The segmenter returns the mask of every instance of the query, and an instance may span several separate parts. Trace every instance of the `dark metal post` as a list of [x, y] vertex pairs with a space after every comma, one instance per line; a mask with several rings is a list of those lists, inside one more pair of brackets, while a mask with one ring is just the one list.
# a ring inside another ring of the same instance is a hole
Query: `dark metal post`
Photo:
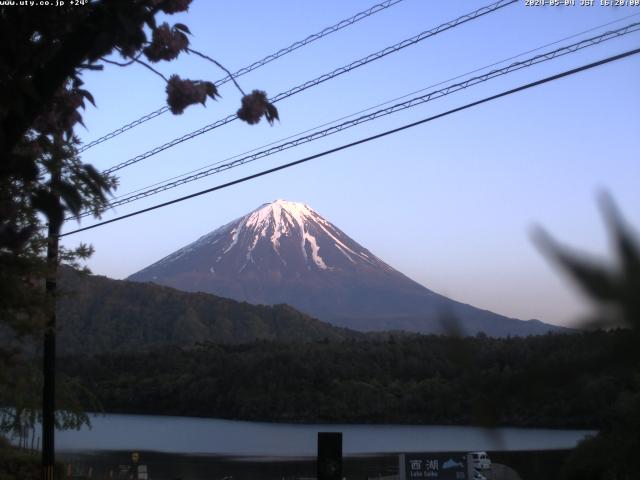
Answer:
[[55, 303], [58, 250], [58, 241], [57, 232], [53, 233], [50, 224], [49, 231], [47, 258], [48, 271], [46, 281], [46, 291], [51, 302], [49, 315], [44, 336], [43, 369], [43, 384], [42, 437], [42, 454], [43, 480], [53, 480], [54, 476], [53, 472], [55, 461], [55, 444], [54, 440], [55, 430], [55, 373], [56, 339], [55, 334], [56, 322]]
[[342, 480], [342, 432], [318, 432], [317, 480]]
[[[61, 221], [50, 218], [48, 228], [46, 290], [49, 312], [44, 335], [43, 364], [43, 394], [42, 417], [42, 456], [43, 480], [54, 480], [55, 456], [55, 370], [56, 348], [56, 298], [58, 263], [59, 236]], [[51, 192], [56, 196], [56, 186], [60, 179], [60, 164], [53, 166], [51, 181]], [[61, 148], [61, 137], [54, 139], [55, 144], [54, 148]]]

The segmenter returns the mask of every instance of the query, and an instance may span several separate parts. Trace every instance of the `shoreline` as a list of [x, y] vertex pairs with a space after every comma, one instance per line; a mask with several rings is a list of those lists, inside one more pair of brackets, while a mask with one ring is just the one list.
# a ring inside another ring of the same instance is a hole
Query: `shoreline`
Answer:
[[182, 417], [164, 417], [115, 414], [92, 418], [93, 427], [58, 432], [56, 443], [59, 451], [66, 450], [103, 451], [143, 449], [149, 451], [188, 454], [218, 454], [234, 456], [277, 457], [286, 454], [297, 457], [311, 456], [317, 453], [317, 433], [325, 431], [343, 432], [343, 453], [347, 455], [364, 455], [410, 452], [505, 450], [526, 451], [568, 449], [573, 448], [586, 436], [595, 434], [595, 431], [577, 430], [527, 429], [517, 427], [489, 429], [480, 427], [431, 425], [309, 424], [257, 423]]
[[169, 413], [130, 410], [122, 411], [116, 409], [111, 411], [95, 412], [85, 412], [91, 417], [103, 417], [109, 415], [116, 415], [146, 417], [160, 417], [165, 418], [209, 420], [270, 425], [294, 426], [315, 425], [324, 427], [336, 425], [355, 426], [435, 426], [440, 427], [483, 428], [487, 430], [504, 429], [542, 430], [575, 431], [586, 431], [597, 432], [597, 427], [584, 425], [570, 426], [559, 424], [546, 424], [528, 423], [515, 425], [506, 423], [500, 423], [490, 427], [485, 427], [471, 424], [434, 422], [421, 423], [407, 417], [406, 421], [368, 421], [364, 419], [357, 419], [325, 420], [312, 418], [308, 419], [277, 419], [216, 417], [196, 414], [184, 415]]
[[[307, 456], [274, 457], [198, 454], [174, 454], [140, 450], [140, 464], [148, 466], [152, 480], [171, 480], [178, 478], [185, 480], [218, 480], [228, 476], [236, 480], [274, 479], [305, 477], [316, 477], [316, 458]], [[572, 449], [561, 450], [517, 451], [489, 451], [488, 453], [493, 463], [507, 465], [521, 475], [523, 479], [536, 478], [555, 479], [560, 466], [571, 453]], [[358, 479], [399, 475], [398, 454], [368, 454], [366, 455], [344, 455], [343, 460], [343, 475], [347, 478]], [[86, 469], [91, 468], [94, 476], [99, 479], [101, 475], [107, 476], [120, 465], [130, 464], [131, 451], [118, 451], [82, 452], [60, 452], [58, 460], [65, 464]]]

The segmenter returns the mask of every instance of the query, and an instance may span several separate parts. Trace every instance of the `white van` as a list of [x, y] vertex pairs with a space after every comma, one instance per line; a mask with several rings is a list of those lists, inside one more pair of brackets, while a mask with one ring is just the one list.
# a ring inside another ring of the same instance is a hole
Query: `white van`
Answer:
[[486, 452], [483, 451], [479, 452], [470, 452], [473, 468], [481, 470], [487, 470], [491, 468], [491, 461]]

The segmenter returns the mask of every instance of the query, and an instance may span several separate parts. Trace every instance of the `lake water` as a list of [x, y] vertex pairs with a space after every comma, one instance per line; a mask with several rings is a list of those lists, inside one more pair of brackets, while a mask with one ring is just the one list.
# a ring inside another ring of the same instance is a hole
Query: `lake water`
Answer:
[[494, 451], [557, 450], [574, 448], [580, 440], [594, 431], [508, 428], [489, 429], [459, 426], [417, 426], [395, 425], [290, 424], [249, 422], [185, 417], [108, 414], [91, 416], [92, 427], [74, 431], [56, 432], [56, 449], [63, 451], [90, 451], [137, 450], [192, 454], [202, 454], [253, 457], [300, 457], [316, 455], [317, 432], [326, 431], [343, 432], [343, 455], [362, 455], [425, 451], [462, 451], [489, 450]]

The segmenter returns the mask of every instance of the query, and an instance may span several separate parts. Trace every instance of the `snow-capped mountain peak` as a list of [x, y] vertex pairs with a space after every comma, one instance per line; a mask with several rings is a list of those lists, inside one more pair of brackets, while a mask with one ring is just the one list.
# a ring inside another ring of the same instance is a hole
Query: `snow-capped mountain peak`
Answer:
[[[286, 303], [314, 316], [338, 325], [365, 330], [403, 330], [434, 333], [442, 331], [441, 317], [444, 313], [456, 316], [471, 335], [481, 331], [491, 335], [525, 334], [548, 331], [549, 327], [541, 323], [520, 322], [443, 297], [408, 278], [379, 259], [306, 204], [281, 200], [276, 200], [249, 212], [129, 277], [132, 281], [150, 281], [188, 291], [207, 292], [256, 304]], [[223, 319], [233, 325], [233, 317]]]
[[[253, 211], [202, 237], [195, 242], [173, 253], [139, 273], [150, 273], [160, 267], [164, 269], [177, 262], [190, 265], [197, 270], [201, 270], [205, 261], [210, 274], [253, 272], [287, 277], [300, 274], [300, 267], [310, 272], [351, 270], [363, 268], [375, 268], [390, 269], [387, 265], [354, 241], [306, 204], [279, 199], [263, 205]], [[189, 257], [198, 258], [197, 263], [189, 261]]]
[[[305, 223], [309, 221], [313, 221], [313, 214], [318, 215], [309, 207], [305, 204], [296, 202], [291, 202], [283, 200], [277, 200], [273, 202], [266, 204], [255, 210], [245, 217], [244, 224], [237, 227], [239, 229], [245, 228], [252, 230], [256, 235], [265, 236], [268, 229], [272, 232], [269, 238], [275, 250], [278, 251], [279, 245], [279, 240], [282, 235], [288, 235], [292, 229], [299, 229], [301, 237], [305, 238]], [[303, 255], [307, 254], [303, 247]], [[314, 241], [312, 236], [309, 241]]]

